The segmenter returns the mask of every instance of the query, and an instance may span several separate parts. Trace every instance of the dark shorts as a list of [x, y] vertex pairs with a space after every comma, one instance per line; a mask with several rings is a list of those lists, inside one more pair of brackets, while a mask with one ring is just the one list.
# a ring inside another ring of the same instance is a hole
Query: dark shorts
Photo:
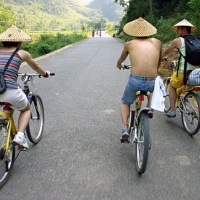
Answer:
[[155, 79], [157, 77], [147, 77], [137, 76], [133, 74], [130, 74], [130, 76], [124, 92], [122, 99], [122, 103], [129, 105], [133, 104], [136, 98], [136, 92], [139, 91], [148, 91], [152, 93], [154, 89]]

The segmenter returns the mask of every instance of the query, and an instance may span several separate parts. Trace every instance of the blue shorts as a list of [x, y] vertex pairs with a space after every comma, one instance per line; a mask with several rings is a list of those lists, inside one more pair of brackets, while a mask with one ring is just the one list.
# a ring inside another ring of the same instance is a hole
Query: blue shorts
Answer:
[[139, 91], [148, 91], [152, 93], [154, 89], [155, 79], [157, 77], [147, 77], [137, 76], [133, 74], [130, 74], [130, 76], [124, 92], [122, 99], [122, 103], [129, 105], [133, 104], [136, 98], [136, 92]]

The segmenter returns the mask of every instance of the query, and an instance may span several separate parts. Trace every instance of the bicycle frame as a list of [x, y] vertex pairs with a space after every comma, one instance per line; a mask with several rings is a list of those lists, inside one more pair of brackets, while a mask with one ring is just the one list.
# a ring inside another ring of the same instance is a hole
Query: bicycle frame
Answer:
[[4, 120], [7, 120], [8, 122], [8, 132], [6, 143], [1, 146], [0, 148], [4, 148], [5, 146], [6, 154], [10, 153], [9, 152], [9, 147], [11, 139], [11, 131], [13, 131], [15, 135], [17, 133], [16, 124], [15, 126], [14, 120], [12, 114], [12, 110], [7, 110], [9, 111], [5, 112], [0, 111], [0, 116], [4, 118]]
[[142, 111], [143, 112], [148, 112], [149, 110], [150, 109], [146, 108], [141, 109], [142, 103], [144, 100], [145, 95], [148, 97], [150, 94], [150, 92], [146, 92], [146, 94], [143, 94], [141, 91], [137, 91], [136, 93], [137, 97], [134, 104], [132, 105], [135, 105], [135, 110], [133, 107], [133, 110], [131, 108], [130, 111], [134, 111], [135, 111], [134, 122], [133, 127], [134, 125], [134, 137], [129, 139], [132, 140], [129, 142], [133, 143], [137, 142], [137, 133], [138, 119]]
[[141, 94], [143, 93], [140, 91], [138, 91], [136, 92], [137, 98], [135, 102], [136, 108], [135, 113], [136, 119], [139, 117], [140, 113], [147, 110], [148, 109], [144, 108], [141, 110], [142, 103], [144, 100], [144, 96], [146, 95], [148, 97], [150, 94], [150, 92], [146, 92], [146, 94]]

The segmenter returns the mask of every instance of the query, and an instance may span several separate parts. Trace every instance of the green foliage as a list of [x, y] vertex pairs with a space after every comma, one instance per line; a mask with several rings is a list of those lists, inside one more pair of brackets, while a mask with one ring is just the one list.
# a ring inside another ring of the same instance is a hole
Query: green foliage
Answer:
[[[102, 20], [110, 21], [114, 21], [118, 23], [123, 14], [122, 11], [123, 9], [118, 5], [114, 4], [113, 0], [104, 0], [106, 1], [99, 0], [95, 0], [92, 2], [93, 8], [90, 7], [83, 4], [78, 0], [33, 0], [4, 0], [3, 2], [4, 6], [0, 4], [0, 20], [2, 19], [1, 16], [3, 12], [7, 16], [6, 12], [2, 11], [3, 7], [7, 7], [9, 10], [13, 10], [9, 13], [16, 18], [9, 17], [9, 21], [4, 16], [3, 19], [7, 24], [11, 25], [11, 23], [15, 24], [18, 27], [26, 31], [45, 31], [64, 30], [68, 30], [72, 31], [77, 30], [81, 30], [84, 23], [85, 28], [88, 28], [91, 22], [97, 23]], [[5, 24], [0, 23], [0, 32], [1, 30], [1, 25], [3, 31], [6, 27]], [[95, 6], [100, 4], [100, 6]]]
[[0, 3], [0, 32], [3, 32], [5, 28], [6, 26], [6, 28], [11, 25], [11, 23], [15, 20], [15, 16], [13, 15], [13, 11], [7, 6], [5, 6]]
[[[147, 0], [149, 1], [143, 0], [130, 0], [125, 10], [125, 14], [120, 23], [119, 34], [121, 33], [125, 24], [140, 17], [142, 17], [148, 21], [158, 29], [158, 33], [154, 36], [159, 39], [164, 43], [174, 39], [177, 36], [175, 31], [171, 30], [171, 26], [175, 24], [184, 19], [186, 19], [196, 26], [198, 29], [193, 34], [200, 36], [200, 11], [199, 13], [200, 1], [198, 0]], [[125, 0], [113, 0], [113, 1], [121, 4], [124, 6], [126, 2]], [[124, 38], [125, 41], [132, 39], [133, 38], [125, 36], [119, 36]]]
[[[39, 39], [37, 41], [33, 40], [35, 41], [28, 43], [23, 43], [22, 49], [26, 50], [27, 51], [31, 54], [33, 58], [46, 54], [63, 47], [65, 46], [81, 40], [85, 38], [87, 36], [80, 34], [76, 33], [66, 34], [59, 33], [55, 34], [41, 34]], [[36, 38], [38, 38], [38, 35], [36, 35]]]

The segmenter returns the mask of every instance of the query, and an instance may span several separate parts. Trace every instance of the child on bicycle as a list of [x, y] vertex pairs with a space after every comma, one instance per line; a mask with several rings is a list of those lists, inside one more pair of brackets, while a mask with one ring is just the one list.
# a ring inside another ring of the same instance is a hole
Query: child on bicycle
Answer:
[[13, 25], [4, 32], [0, 34], [0, 40], [3, 46], [0, 50], [0, 72], [3, 72], [6, 64], [14, 51], [18, 48], [19, 49], [14, 56], [5, 72], [4, 76], [7, 88], [5, 92], [0, 95], [0, 102], [6, 102], [10, 104], [12, 108], [21, 111], [18, 120], [18, 132], [15, 136], [13, 141], [17, 144], [21, 146], [25, 149], [29, 148], [24, 132], [28, 124], [30, 117], [30, 104], [25, 94], [22, 90], [18, 85], [17, 81], [18, 73], [22, 61], [24, 61], [34, 70], [39, 73], [43, 75], [43, 77], [48, 78], [51, 72], [45, 70], [33, 60], [31, 56], [27, 51], [20, 49], [22, 42], [27, 41], [33, 40], [24, 32], [15, 26]]
[[[197, 28], [185, 19], [172, 26], [171, 28], [177, 32], [178, 38], [174, 39], [164, 51], [163, 50], [162, 56], [163, 58], [172, 52], [174, 48], [179, 49], [182, 55], [185, 55], [185, 42], [183, 36], [191, 35], [191, 31], [193, 31]], [[167, 117], [176, 117], [176, 109], [175, 107], [177, 95], [176, 93], [176, 89], [179, 88], [184, 85], [184, 80], [183, 82], [184, 76], [184, 65], [185, 61], [183, 57], [184, 56], [180, 56], [178, 66], [178, 71], [175, 70], [173, 73], [171, 80], [169, 95], [170, 101], [170, 109], [166, 114]], [[197, 66], [193, 66], [188, 63], [187, 64], [187, 70], [193, 70], [198, 67]]]
[[[142, 18], [139, 18], [135, 20], [126, 24], [123, 29], [125, 33], [131, 36], [135, 36], [135, 39], [130, 41], [125, 44], [120, 57], [117, 62], [117, 67], [120, 69], [124, 69], [123, 61], [129, 56], [131, 64], [131, 73], [127, 84], [122, 98], [122, 102], [120, 110], [121, 110], [122, 124], [122, 140], [127, 140], [129, 136], [128, 131], [128, 119], [130, 111], [130, 105], [135, 101], [136, 97], [136, 91], [140, 90], [145, 91], [153, 92], [154, 89], [155, 79], [157, 75], [158, 68], [160, 64], [161, 60], [161, 41], [155, 38], [148, 37], [157, 33], [157, 29], [152, 25], [148, 22]], [[151, 109], [148, 114], [152, 119], [153, 113]], [[148, 102], [148, 106], [150, 106], [150, 97]]]

